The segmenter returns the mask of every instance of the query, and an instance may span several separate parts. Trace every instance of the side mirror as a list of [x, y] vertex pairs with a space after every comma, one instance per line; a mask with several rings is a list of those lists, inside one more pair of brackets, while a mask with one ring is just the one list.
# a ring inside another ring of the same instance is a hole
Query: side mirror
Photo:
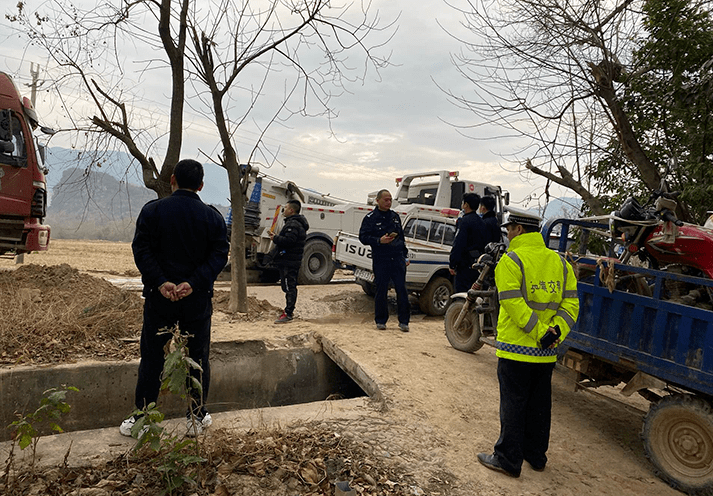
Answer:
[[510, 193], [506, 191], [503, 195], [504, 203], [504, 205], [509, 205], [510, 201]]

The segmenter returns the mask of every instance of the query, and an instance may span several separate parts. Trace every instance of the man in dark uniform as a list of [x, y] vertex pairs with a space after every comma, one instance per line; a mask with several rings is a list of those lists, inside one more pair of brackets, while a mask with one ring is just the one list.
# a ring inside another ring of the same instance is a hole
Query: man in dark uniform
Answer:
[[495, 212], [496, 199], [491, 196], [485, 196], [481, 198], [478, 212], [485, 224], [489, 234], [489, 238], [488, 242], [502, 242], [502, 231]]
[[388, 317], [387, 295], [390, 281], [393, 281], [397, 296], [397, 301], [399, 329], [404, 332], [409, 332], [410, 313], [408, 295], [405, 282], [406, 267], [409, 263], [407, 258], [408, 252], [404, 240], [404, 233], [399, 215], [391, 209], [392, 197], [389, 191], [384, 189], [378, 192], [376, 198], [377, 207], [363, 219], [359, 233], [359, 238], [362, 244], [372, 246], [372, 261], [376, 287], [375, 296], [375, 321], [378, 330], [385, 330]]
[[297, 297], [297, 282], [299, 269], [302, 261], [306, 237], [306, 232], [309, 228], [308, 222], [304, 216], [300, 214], [301, 208], [300, 202], [296, 200], [289, 200], [283, 210], [285, 222], [279, 234], [275, 235], [273, 231], [268, 234], [277, 248], [277, 253], [273, 262], [279, 269], [281, 281], [281, 286], [286, 298], [286, 304], [284, 312], [274, 323], [286, 323], [292, 321]]
[[[203, 187], [203, 166], [195, 160], [181, 160], [176, 165], [171, 180], [172, 196], [146, 203], [138, 217], [132, 248], [136, 265], [142, 275], [143, 293], [145, 300], [143, 326], [140, 344], [141, 358], [135, 395], [136, 409], [143, 409], [158, 398], [164, 361], [164, 346], [171, 337], [170, 333], [158, 333], [177, 324], [181, 332], [188, 336], [187, 345], [190, 357], [201, 366], [202, 371], [192, 369], [191, 374], [202, 383], [202, 396], [192, 391], [192, 407], [187, 416], [187, 435], [194, 436], [202, 433], [213, 421], [205, 408], [210, 382], [209, 358], [213, 284], [227, 261], [228, 248], [225, 223], [220, 213], [214, 208], [203, 203], [197, 194]], [[120, 432], [130, 437], [137, 417], [131, 416], [121, 424]]]
[[490, 238], [485, 224], [477, 213], [480, 202], [480, 196], [474, 193], [468, 193], [463, 196], [462, 209], [465, 213], [457, 222], [456, 232], [449, 259], [449, 268], [451, 275], [455, 275], [455, 293], [466, 292], [477, 278], [478, 272], [470, 267], [477, 260], [478, 256], [484, 252], [484, 248]]

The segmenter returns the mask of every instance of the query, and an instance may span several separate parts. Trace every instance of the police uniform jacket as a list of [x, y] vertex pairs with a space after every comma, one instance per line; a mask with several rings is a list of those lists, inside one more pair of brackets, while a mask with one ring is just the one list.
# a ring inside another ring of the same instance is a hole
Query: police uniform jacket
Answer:
[[[363, 219], [359, 233], [359, 238], [362, 244], [371, 246], [372, 250], [372, 259], [381, 258], [386, 259], [407, 258], [408, 252], [404, 239], [405, 239], [402, 225], [400, 217], [397, 213], [390, 209], [384, 212], [377, 207]], [[395, 232], [398, 234], [391, 243], [381, 244], [379, 239], [385, 235]]]
[[496, 215], [494, 211], [488, 211], [483, 215], [482, 219], [486, 226], [486, 229], [489, 235], [489, 242], [502, 242], [502, 231]]
[[132, 248], [136, 265], [142, 275], [145, 296], [167, 281], [174, 283], [188, 282], [194, 292], [212, 292], [214, 280], [226, 265], [229, 247], [227, 239], [225, 222], [217, 209], [202, 202], [197, 194], [189, 190], [179, 189], [170, 196], [147, 203], [142, 209], [137, 220], [135, 234], [132, 244]]
[[540, 233], [524, 233], [512, 239], [508, 251], [501, 259], [495, 268], [495, 281], [498, 292], [500, 307], [497, 329], [497, 357], [525, 362], [544, 363], [557, 361], [556, 348], [540, 350], [539, 341], [549, 328], [559, 324], [561, 332], [560, 340], [564, 340], [576, 321], [579, 311], [579, 301], [577, 295], [577, 282], [571, 266], [562, 256], [546, 247]]
[[489, 239], [489, 235], [486, 229], [485, 224], [476, 211], [472, 211], [465, 214], [458, 220], [456, 232], [449, 258], [449, 264], [450, 268], [455, 269], [466, 267], [470, 268], [474, 262], [476, 257], [474, 253], [482, 254]]
[[278, 249], [274, 262], [277, 265], [283, 265], [300, 266], [303, 255], [306, 238], [306, 232], [309, 228], [308, 222], [304, 216], [300, 214], [294, 214], [285, 218], [284, 224], [280, 232], [272, 240]]

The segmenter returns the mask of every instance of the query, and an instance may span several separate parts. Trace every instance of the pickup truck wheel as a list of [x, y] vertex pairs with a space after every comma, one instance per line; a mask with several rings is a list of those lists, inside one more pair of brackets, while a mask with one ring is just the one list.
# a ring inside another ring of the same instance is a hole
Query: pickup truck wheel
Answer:
[[361, 286], [364, 292], [367, 296], [374, 297], [376, 291], [375, 286], [374, 284], [364, 280], [358, 279], [357, 278], [357, 283]]
[[459, 299], [452, 302], [445, 313], [445, 329], [447, 338], [452, 347], [457, 350], [471, 353], [480, 349], [484, 345], [480, 340], [481, 335], [480, 320], [477, 314], [471, 310], [465, 315], [457, 329], [455, 329], [455, 324], [465, 304], [465, 299]]
[[440, 316], [444, 315], [451, 301], [450, 297], [453, 292], [453, 285], [448, 279], [441, 277], [436, 277], [429, 282], [419, 296], [419, 306], [422, 312], [431, 316]]
[[652, 463], [658, 476], [675, 488], [689, 494], [713, 494], [713, 410], [708, 402], [690, 395], [673, 395], [665, 398], [651, 407], [644, 420], [642, 435], [646, 456]]
[[312, 239], [307, 241], [304, 250], [303, 258], [298, 276], [298, 284], [304, 285], [313, 284], [326, 284], [330, 282], [334, 274], [335, 268], [332, 258], [331, 248], [327, 242], [319, 239]]

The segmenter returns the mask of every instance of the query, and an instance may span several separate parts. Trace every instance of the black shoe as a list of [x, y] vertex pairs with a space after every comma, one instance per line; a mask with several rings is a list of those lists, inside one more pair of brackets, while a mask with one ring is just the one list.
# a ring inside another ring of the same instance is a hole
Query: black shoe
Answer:
[[545, 469], [546, 465], [541, 465], [541, 466], [533, 464], [533, 463], [528, 460], [526, 460], [533, 470], [539, 472], [543, 472]]
[[520, 474], [512, 473], [508, 471], [500, 465], [497, 459], [494, 455], [490, 454], [482, 453], [478, 453], [477, 457], [479, 462], [483, 465], [489, 469], [503, 473], [509, 476], [514, 478], [518, 478]]

